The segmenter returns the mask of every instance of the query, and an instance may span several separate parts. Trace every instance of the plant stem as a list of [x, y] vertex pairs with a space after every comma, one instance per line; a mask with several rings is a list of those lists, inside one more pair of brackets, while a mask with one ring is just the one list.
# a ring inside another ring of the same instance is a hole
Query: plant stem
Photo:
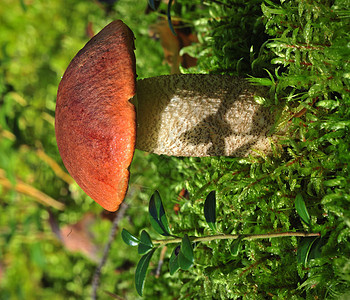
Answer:
[[92, 293], [91, 298], [92, 300], [96, 300], [97, 298], [97, 290], [99, 286], [101, 271], [107, 260], [112, 243], [114, 240], [118, 226], [119, 223], [124, 216], [125, 213], [128, 207], [128, 206], [125, 202], [120, 205], [120, 207], [118, 211], [115, 215], [110, 232], [108, 238], [107, 244], [105, 246], [103, 253], [103, 255], [95, 271], [92, 282]]
[[[191, 242], [203, 242], [215, 240], [232, 239], [236, 239], [241, 238], [244, 240], [248, 240], [261, 239], [281, 237], [293, 237], [291, 236], [300, 237], [305, 237], [320, 236], [320, 233], [315, 233], [295, 232], [283, 232], [279, 233], [275, 233], [257, 234], [246, 234], [240, 235], [224, 234], [214, 235], [199, 237], [190, 237]], [[174, 239], [152, 240], [153, 244], [160, 245], [164, 245], [174, 243], [181, 243], [182, 238], [172, 238]]]

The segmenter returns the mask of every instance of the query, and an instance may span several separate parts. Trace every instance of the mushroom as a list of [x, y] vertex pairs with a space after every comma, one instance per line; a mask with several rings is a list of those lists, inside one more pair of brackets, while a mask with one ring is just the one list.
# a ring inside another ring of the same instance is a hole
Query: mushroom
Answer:
[[116, 211], [124, 198], [128, 187], [129, 169], [133, 156], [135, 147], [144, 151], [173, 156], [229, 156], [244, 157], [262, 152], [267, 155], [271, 153], [271, 143], [277, 138], [268, 134], [275, 121], [275, 113], [255, 102], [253, 97], [266, 95], [266, 89], [250, 85], [245, 79], [222, 75], [181, 74], [155, 77], [136, 81], [134, 46], [134, 34], [121, 20], [116, 20], [105, 27], [80, 50], [70, 63], [59, 85], [57, 97], [55, 127], [57, 141], [59, 152], [68, 171], [84, 191], [88, 195], [105, 209], [111, 211]]

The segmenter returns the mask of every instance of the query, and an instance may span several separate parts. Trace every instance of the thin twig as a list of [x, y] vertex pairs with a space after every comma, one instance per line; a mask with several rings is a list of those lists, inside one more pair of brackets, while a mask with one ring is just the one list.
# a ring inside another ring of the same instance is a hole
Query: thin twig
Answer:
[[160, 276], [162, 266], [164, 262], [164, 260], [165, 254], [167, 250], [167, 246], [164, 246], [162, 249], [158, 263], [158, 265], [156, 271], [155, 278], [159, 278]]
[[107, 260], [108, 256], [112, 243], [114, 240], [118, 225], [121, 219], [123, 218], [126, 211], [128, 207], [128, 205], [124, 203], [122, 203], [113, 221], [113, 222], [109, 235], [107, 243], [105, 246], [102, 258], [101, 258], [100, 262], [95, 271], [92, 282], [92, 299], [95, 300], [97, 299], [97, 290], [99, 286], [101, 271]]
[[[281, 237], [293, 237], [291, 236], [299, 237], [303, 237], [320, 236], [320, 233], [316, 233], [294, 232], [282, 232], [281, 233], [277, 233], [255, 234], [245, 234], [241, 235], [223, 234], [206, 236], [200, 237], [191, 238], [189, 239], [193, 242], [200, 242], [216, 240], [229, 239], [236, 239], [241, 238], [244, 240], [248, 240], [261, 239]], [[152, 240], [153, 244], [164, 245], [172, 243], [180, 243], [182, 240], [182, 238], [174, 238], [172, 239], [156, 240]]]

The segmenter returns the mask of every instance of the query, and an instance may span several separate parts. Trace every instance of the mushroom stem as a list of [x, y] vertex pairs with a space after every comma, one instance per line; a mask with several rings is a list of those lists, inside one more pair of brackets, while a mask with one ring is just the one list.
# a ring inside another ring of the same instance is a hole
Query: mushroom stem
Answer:
[[137, 82], [137, 92], [135, 104], [137, 111], [137, 135], [136, 148], [144, 151], [173, 156], [228, 156], [245, 157], [258, 151], [267, 154], [271, 153], [271, 142], [277, 139], [273, 136], [269, 136], [269, 132], [274, 124], [276, 114], [267, 108], [256, 103], [254, 96], [263, 96], [267, 94], [267, 89], [251, 85], [244, 79], [236, 77], [216, 75], [188, 74], [177, 74], [144, 79]]

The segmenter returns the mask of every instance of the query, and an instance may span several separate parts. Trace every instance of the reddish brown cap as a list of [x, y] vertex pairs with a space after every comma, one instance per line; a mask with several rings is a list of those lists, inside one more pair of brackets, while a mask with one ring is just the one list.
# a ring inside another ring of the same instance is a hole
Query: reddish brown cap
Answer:
[[122, 21], [118, 20], [109, 24], [86, 44], [76, 55], [68, 67], [59, 85], [57, 97], [55, 125], [57, 143], [60, 154], [67, 170], [85, 192], [105, 209], [111, 211], [116, 211], [124, 198], [128, 187], [129, 175], [128, 169], [134, 153], [136, 134], [136, 117], [135, 108], [129, 101], [136, 93], [134, 42], [134, 34]]

